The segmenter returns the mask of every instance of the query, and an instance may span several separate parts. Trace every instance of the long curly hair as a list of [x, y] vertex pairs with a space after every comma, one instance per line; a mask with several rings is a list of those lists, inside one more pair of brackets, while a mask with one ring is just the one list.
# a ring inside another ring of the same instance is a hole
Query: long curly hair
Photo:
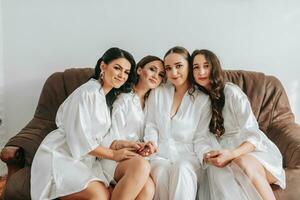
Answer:
[[212, 52], [208, 50], [204, 49], [200, 50], [196, 50], [192, 53], [191, 60], [193, 64], [194, 58], [198, 55], [203, 55], [207, 61], [211, 69], [211, 73], [209, 78], [211, 83], [211, 90], [208, 90], [202, 86], [196, 83], [196, 82], [193, 77], [193, 79], [192, 84], [198, 88], [200, 90], [209, 95], [211, 102], [211, 106], [212, 116], [209, 127], [210, 131], [218, 137], [222, 136], [225, 132], [224, 123], [224, 119], [222, 113], [225, 103], [224, 86], [225, 86], [223, 74], [223, 70], [222, 70], [220, 62], [216, 55]]
[[111, 47], [113, 48], [110, 48], [105, 52], [101, 58], [99, 58], [97, 62], [94, 70], [94, 74], [91, 78], [98, 80], [100, 80], [101, 69], [100, 66], [102, 61], [106, 64], [108, 64], [114, 60], [121, 58], [125, 58], [131, 65], [130, 72], [127, 81], [119, 88], [113, 88], [106, 96], [106, 101], [108, 106], [111, 107], [113, 103], [117, 97], [120, 93], [127, 93], [131, 91], [134, 84], [136, 78], [135, 71], [136, 64], [134, 59], [132, 55], [128, 52], [122, 49], [115, 47]]

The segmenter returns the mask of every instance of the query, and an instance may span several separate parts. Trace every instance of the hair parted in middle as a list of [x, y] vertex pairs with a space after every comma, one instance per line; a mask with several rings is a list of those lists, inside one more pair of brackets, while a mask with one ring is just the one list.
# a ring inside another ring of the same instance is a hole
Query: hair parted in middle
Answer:
[[211, 83], [211, 89], [209, 92], [207, 89], [200, 85], [195, 82], [194, 77], [192, 83], [192, 84], [198, 88], [200, 90], [209, 95], [211, 102], [212, 117], [209, 125], [210, 131], [218, 137], [219, 137], [225, 133], [224, 123], [224, 119], [222, 113], [225, 103], [224, 87], [225, 87], [223, 71], [219, 60], [217, 56], [212, 52], [208, 50], [204, 49], [200, 50], [196, 50], [192, 53], [191, 60], [193, 64], [194, 58], [198, 55], [203, 55], [208, 63], [211, 69], [211, 73], [209, 78]]
[[[164, 56], [164, 59], [170, 54], [174, 53], [179, 54], [188, 62], [188, 80], [191, 85], [193, 81], [193, 69], [191, 56], [189, 52], [186, 48], [179, 46], [175, 46], [167, 51]], [[188, 90], [189, 95], [193, 96], [195, 89], [196, 88], [192, 87]]]

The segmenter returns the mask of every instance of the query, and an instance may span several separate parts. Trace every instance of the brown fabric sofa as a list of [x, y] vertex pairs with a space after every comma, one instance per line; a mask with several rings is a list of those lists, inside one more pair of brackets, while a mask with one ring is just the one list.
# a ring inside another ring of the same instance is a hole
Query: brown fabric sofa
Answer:
[[[226, 79], [238, 85], [248, 96], [252, 106], [253, 111], [259, 123], [260, 127], [266, 134], [279, 148], [283, 156], [283, 165], [286, 172], [287, 180], [287, 187], [284, 191], [273, 185], [273, 189], [277, 199], [288, 200], [295, 200], [300, 198], [300, 126], [296, 124], [284, 89], [279, 81], [274, 76], [267, 76], [262, 73], [245, 71], [226, 71], [225, 74]], [[88, 80], [94, 71], [89, 68], [79, 69], [77, 68], [55, 73], [48, 78], [42, 90], [38, 105], [33, 118], [18, 134], [10, 139], [1, 153], [1, 160], [7, 163], [8, 169], [8, 177], [6, 187], [1, 199], [10, 200], [25, 200], [30, 199], [30, 167], [35, 153], [39, 145], [45, 136], [51, 131], [56, 128], [55, 121], [55, 116], [59, 106], [73, 90]]]

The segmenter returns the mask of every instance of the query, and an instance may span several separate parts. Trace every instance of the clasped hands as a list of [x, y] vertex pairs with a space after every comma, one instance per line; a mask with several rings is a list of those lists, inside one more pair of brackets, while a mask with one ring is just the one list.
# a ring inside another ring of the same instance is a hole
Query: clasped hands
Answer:
[[115, 154], [115, 158], [114, 160], [118, 161], [131, 158], [132, 157], [139, 155], [145, 157], [149, 156], [157, 151], [157, 149], [156, 147], [151, 141], [147, 142], [139, 142], [123, 140], [116, 140], [111, 144], [110, 149], [114, 150]]
[[222, 168], [224, 167], [232, 161], [235, 157], [234, 153], [232, 150], [226, 149], [222, 149], [220, 150], [216, 150], [210, 151], [204, 154], [203, 155], [203, 160], [208, 164], [210, 164], [220, 168]]

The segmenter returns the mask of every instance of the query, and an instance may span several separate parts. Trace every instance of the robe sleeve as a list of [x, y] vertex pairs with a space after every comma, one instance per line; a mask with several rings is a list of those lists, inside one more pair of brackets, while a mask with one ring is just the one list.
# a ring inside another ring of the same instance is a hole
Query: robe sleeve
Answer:
[[201, 107], [202, 110], [200, 118], [194, 139], [194, 150], [200, 163], [202, 167], [202, 168], [206, 168], [207, 166], [203, 160], [203, 154], [216, 149], [217, 147], [213, 145], [217, 144], [217, 141], [213, 142], [217, 139], [215, 137], [209, 130], [209, 125], [211, 118], [211, 112], [210, 101], [207, 101], [207, 103]]
[[[62, 126], [65, 131], [66, 135], [66, 141], [72, 155], [75, 159], [79, 159], [87, 154], [91, 151], [95, 149], [98, 145], [97, 141], [95, 137], [96, 133], [93, 133], [93, 130], [96, 131], [92, 126], [92, 119], [94, 119], [93, 115], [97, 114], [94, 109], [93, 110], [95, 101], [93, 101], [94, 98], [88, 93], [84, 91], [84, 92], [70, 96], [68, 101], [64, 106], [62, 118]], [[100, 110], [96, 112], [101, 112]]]
[[151, 91], [147, 101], [147, 109], [148, 107], [147, 113], [145, 118], [145, 122], [144, 141], [146, 142], [150, 141], [154, 143], [157, 148], [158, 144], [158, 136], [159, 130], [158, 132], [157, 124], [155, 118], [155, 113], [158, 112], [157, 107], [157, 89], [155, 89]]
[[252, 109], [249, 101], [247, 97], [240, 88], [236, 88], [233, 90], [235, 90], [231, 100], [231, 106], [234, 112], [235, 118], [239, 127], [242, 139], [241, 141], [243, 142], [247, 141], [254, 145], [257, 152], [258, 151], [266, 151], [265, 146], [264, 147], [262, 140], [263, 142], [262, 134], [264, 134], [259, 128], [257, 121], [252, 111]]
[[124, 106], [121, 106], [121, 104], [115, 102], [113, 105], [112, 114], [112, 123], [109, 131], [108, 134], [105, 135], [102, 142], [102, 146], [109, 148], [114, 140], [118, 140], [126, 138], [120, 134], [120, 131], [125, 127], [126, 123], [126, 111], [124, 110]]

